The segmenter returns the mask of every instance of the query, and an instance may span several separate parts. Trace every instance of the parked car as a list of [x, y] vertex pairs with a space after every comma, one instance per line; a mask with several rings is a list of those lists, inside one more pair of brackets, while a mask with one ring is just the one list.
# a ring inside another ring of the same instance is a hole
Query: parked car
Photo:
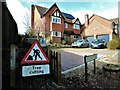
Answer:
[[73, 47], [89, 47], [89, 42], [85, 40], [76, 40], [70, 45]]
[[97, 40], [93, 40], [90, 44], [90, 47], [93, 48], [105, 48], [106, 47], [106, 43], [104, 39], [95, 39]]

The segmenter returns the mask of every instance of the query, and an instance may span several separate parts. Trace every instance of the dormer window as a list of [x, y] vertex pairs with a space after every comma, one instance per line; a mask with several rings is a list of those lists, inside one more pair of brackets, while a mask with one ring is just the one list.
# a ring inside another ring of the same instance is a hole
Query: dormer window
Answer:
[[73, 24], [73, 29], [80, 29], [80, 24], [78, 20]]
[[73, 24], [73, 29], [80, 29], [80, 25], [78, 24]]

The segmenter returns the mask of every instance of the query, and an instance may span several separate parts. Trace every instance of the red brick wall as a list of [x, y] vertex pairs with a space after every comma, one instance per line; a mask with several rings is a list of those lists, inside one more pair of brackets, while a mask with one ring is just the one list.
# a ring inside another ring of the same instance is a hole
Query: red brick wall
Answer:
[[106, 20], [104, 20], [104, 19], [97, 16], [94, 16], [94, 18], [93, 16], [91, 20], [90, 18], [90, 23], [88, 27], [84, 29], [83, 33], [82, 31], [82, 36], [91, 36], [105, 34], [112, 34], [112, 30], [113, 32], [112, 27], [112, 23]]
[[[45, 21], [46, 31], [49, 32], [50, 31], [51, 17], [52, 13], [53, 14], [56, 9], [57, 11], [57, 7], [55, 5], [52, 9], [51, 7], [51, 11], [50, 9], [49, 11], [45, 16]], [[64, 28], [63, 29], [64, 25], [64, 20], [62, 16], [61, 23], [62, 24], [58, 24], [52, 23], [52, 30], [54, 31], [58, 31], [63, 32]]]
[[80, 34], [80, 28], [79, 30], [77, 29], [73, 29], [73, 24], [69, 23], [68, 24], [68, 28], [64, 28], [64, 30], [69, 30], [67, 31], [71, 30], [74, 31], [75, 34]]

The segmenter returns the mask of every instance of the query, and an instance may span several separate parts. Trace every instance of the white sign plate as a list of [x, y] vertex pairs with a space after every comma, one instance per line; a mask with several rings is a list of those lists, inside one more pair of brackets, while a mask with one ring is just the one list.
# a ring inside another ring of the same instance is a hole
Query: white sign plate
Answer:
[[86, 56], [86, 62], [89, 62], [95, 59], [97, 59], [97, 54], [92, 55]]
[[46, 74], [50, 74], [50, 69], [49, 64], [44, 64], [46, 65], [34, 65], [26, 66], [22, 66], [22, 76], [24, 77], [29, 76], [42, 75]]

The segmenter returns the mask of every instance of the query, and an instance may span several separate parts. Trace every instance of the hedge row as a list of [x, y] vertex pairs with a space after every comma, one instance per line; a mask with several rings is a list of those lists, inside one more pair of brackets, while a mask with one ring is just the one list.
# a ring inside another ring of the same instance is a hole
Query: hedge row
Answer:
[[120, 49], [120, 38], [117, 38], [112, 40], [108, 43], [108, 49]]

